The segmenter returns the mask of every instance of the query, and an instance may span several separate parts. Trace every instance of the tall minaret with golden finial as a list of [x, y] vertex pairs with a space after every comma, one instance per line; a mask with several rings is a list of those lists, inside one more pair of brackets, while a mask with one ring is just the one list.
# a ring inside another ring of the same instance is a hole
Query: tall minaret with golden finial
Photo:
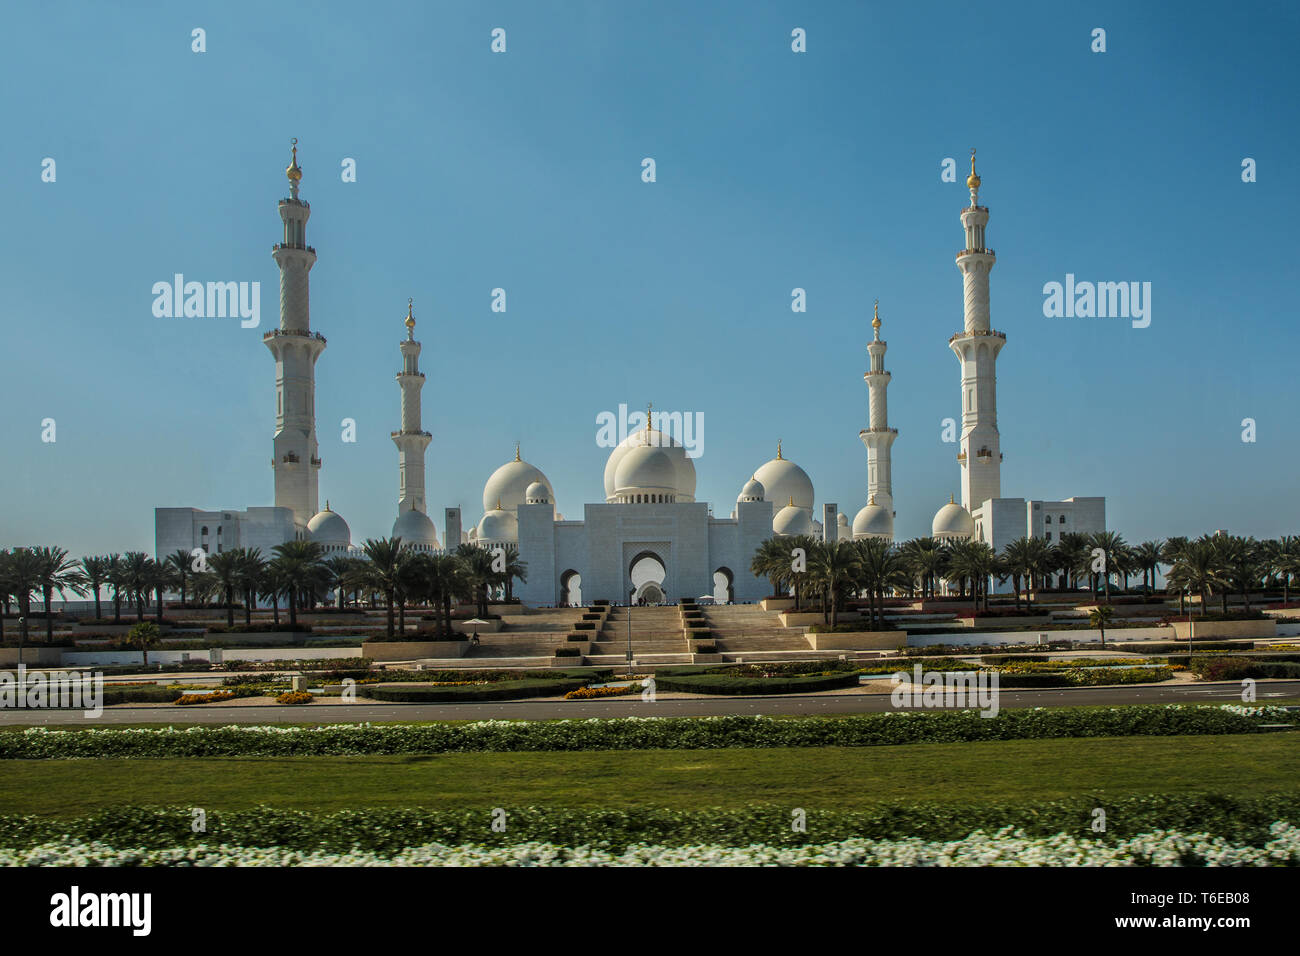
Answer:
[[[897, 430], [889, 427], [887, 409], [887, 388], [892, 377], [884, 367], [884, 358], [888, 344], [880, 338], [881, 320], [876, 299], [872, 324], [874, 337], [867, 347], [869, 355], [869, 368], [863, 375], [869, 389], [869, 426], [858, 433], [867, 451], [867, 496], [869, 505], [877, 505], [885, 510], [888, 520], [888, 534], [892, 536], [894, 512], [892, 493], [892, 474], [891, 453], [892, 445], [898, 434]], [[872, 525], [871, 533], [884, 535], [885, 516], [878, 515]]]
[[997, 421], [996, 382], [996, 360], [1005, 342], [1005, 335], [990, 328], [989, 275], [996, 260], [993, 250], [987, 248], [985, 232], [990, 210], [977, 204], [981, 180], [975, 170], [975, 149], [971, 149], [971, 172], [967, 181], [971, 203], [959, 214], [965, 233], [965, 248], [956, 255], [956, 263], [963, 276], [964, 292], [964, 329], [949, 340], [950, 347], [960, 361], [962, 385], [962, 429], [958, 457], [961, 473], [962, 505], [972, 514], [988, 500], [1001, 497], [1000, 468], [1002, 457]]
[[326, 338], [311, 330], [309, 308], [309, 273], [316, 261], [316, 251], [305, 242], [305, 227], [310, 215], [310, 206], [298, 197], [302, 171], [297, 162], [297, 139], [292, 140], [292, 160], [286, 171], [290, 195], [277, 204], [283, 228], [282, 241], [273, 247], [273, 256], [280, 270], [280, 326], [262, 337], [276, 361], [277, 410], [272, 463], [275, 487], [275, 506], [293, 509], [295, 524], [303, 534], [310, 519], [317, 513], [320, 462], [315, 425], [314, 392], [314, 366], [326, 346]]
[[419, 370], [418, 361], [422, 345], [412, 337], [416, 323], [413, 314], [413, 300], [408, 298], [408, 312], [404, 322], [408, 336], [399, 346], [402, 357], [402, 370], [395, 376], [401, 390], [401, 429], [390, 434], [399, 451], [399, 515], [409, 509], [427, 513], [425, 491], [425, 452], [431, 441], [431, 435], [421, 427], [421, 392], [426, 376]]

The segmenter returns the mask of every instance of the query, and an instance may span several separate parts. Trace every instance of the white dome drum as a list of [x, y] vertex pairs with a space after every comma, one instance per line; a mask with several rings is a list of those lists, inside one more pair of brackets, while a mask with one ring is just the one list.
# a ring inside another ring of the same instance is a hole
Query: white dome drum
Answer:
[[393, 525], [392, 537], [400, 538], [404, 544], [408, 544], [418, 550], [435, 550], [440, 548], [435, 527], [431, 519], [423, 512], [409, 508], [400, 514]]
[[633, 450], [640, 447], [650, 447], [661, 451], [672, 463], [675, 475], [671, 485], [671, 492], [677, 502], [694, 502], [696, 486], [696, 474], [693, 462], [687, 455], [684, 446], [668, 434], [653, 428], [643, 428], [629, 435], [609, 454], [604, 473], [604, 486], [607, 503], [618, 501], [617, 471], [624, 458]]
[[871, 503], [860, 510], [854, 519], [852, 527], [853, 538], [882, 538], [893, 539], [893, 517], [889, 510], [881, 505], [875, 504], [873, 499]]
[[350, 529], [346, 521], [339, 515], [331, 510], [327, 500], [325, 509], [311, 518], [306, 527], [309, 539], [322, 545], [328, 550], [346, 549], [350, 547]]
[[781, 509], [776, 514], [773, 521], [773, 530], [776, 535], [788, 536], [797, 535], [809, 535], [814, 533], [814, 523], [809, 512], [804, 509], [792, 504]]
[[509, 543], [518, 543], [518, 527], [516, 515], [513, 511], [507, 511], [503, 509], [494, 509], [487, 512], [480, 521], [477, 527], [477, 542], [486, 546]]
[[674, 462], [664, 449], [649, 444], [631, 448], [621, 459], [615, 473], [615, 496], [617, 500], [628, 502], [655, 501], [673, 501], [676, 497], [678, 474]]
[[950, 496], [950, 502], [942, 507], [936, 514], [932, 524], [932, 536], [937, 539], [944, 539], [973, 538], [975, 530], [974, 519], [964, 507], [955, 503]]

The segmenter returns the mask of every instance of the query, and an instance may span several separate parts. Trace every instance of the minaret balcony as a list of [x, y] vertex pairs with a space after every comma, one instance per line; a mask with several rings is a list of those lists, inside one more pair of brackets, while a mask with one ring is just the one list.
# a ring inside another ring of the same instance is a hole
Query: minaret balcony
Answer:
[[958, 462], [966, 463], [967, 457], [967, 453], [964, 451], [960, 451], [956, 457]]
[[275, 243], [272, 248], [274, 253], [281, 250], [287, 250], [304, 251], [316, 256], [316, 251], [313, 246], [306, 245], [302, 246], [279, 243]]
[[313, 455], [310, 459], [310, 464], [316, 468], [320, 468], [322, 464], [322, 459]]
[[895, 428], [887, 427], [870, 427], [860, 430], [860, 435], [864, 435], [876, 433], [887, 433], [897, 435], [899, 431]]
[[955, 258], [959, 259], [967, 255], [978, 254], [987, 255], [991, 257], [996, 258], [994, 250], [986, 248], [984, 249], [964, 249], [958, 252]]
[[411, 372], [404, 371], [397, 373], [397, 379], [405, 378], [417, 378], [423, 380], [426, 378], [425, 373], [419, 372]]
[[887, 379], [892, 378], [892, 373], [884, 369], [876, 370], [869, 370], [864, 373], [864, 379], [876, 377], [883, 377]]
[[279, 336], [295, 336], [312, 338], [324, 345], [327, 343], [326, 338], [318, 332], [307, 330], [279, 329], [274, 329], [263, 334], [263, 341], [267, 342]]
[[955, 334], [948, 340], [950, 345], [960, 339], [966, 338], [987, 337], [994, 337], [999, 338], [1005, 341], [1006, 337], [1005, 333], [992, 329], [982, 331], [978, 330], [970, 331], [963, 331]]
[[424, 431], [413, 431], [397, 430], [390, 432], [390, 438], [397, 438], [403, 436], [417, 436], [431, 439], [431, 433]]

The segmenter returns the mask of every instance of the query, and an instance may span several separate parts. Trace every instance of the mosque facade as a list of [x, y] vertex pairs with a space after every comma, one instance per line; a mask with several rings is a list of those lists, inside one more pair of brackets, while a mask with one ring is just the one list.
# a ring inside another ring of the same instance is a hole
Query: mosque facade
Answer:
[[[459, 506], [444, 509], [444, 546], [472, 543], [492, 550], [514, 548], [527, 566], [527, 579], [513, 589], [525, 605], [588, 604], [594, 600], [659, 602], [710, 595], [720, 601], [751, 602], [766, 596], [770, 584], [749, 572], [755, 550], [771, 536], [811, 535], [826, 540], [877, 538], [893, 542], [895, 513], [891, 450], [899, 432], [888, 424], [886, 350], [877, 302], [867, 352], [868, 424], [858, 433], [867, 453], [867, 501], [851, 521], [834, 503], [825, 503], [817, 520], [813, 484], [806, 471], [785, 457], [782, 447], [743, 484], [729, 517], [714, 517], [708, 502], [697, 501], [695, 463], [676, 436], [656, 427], [652, 409], [608, 456], [603, 475], [604, 501], [585, 504], [581, 520], [567, 519], [556, 511], [554, 490], [545, 474], [519, 454], [495, 470], [484, 485], [481, 520], [464, 530]], [[349, 525], [328, 503], [318, 511], [321, 462], [315, 431], [315, 365], [328, 343], [310, 324], [309, 275], [317, 256], [305, 237], [311, 207], [298, 196], [301, 177], [295, 145], [287, 175], [290, 195], [278, 203], [283, 233], [272, 254], [280, 271], [280, 324], [263, 338], [275, 361], [277, 406], [273, 439], [274, 506], [214, 511], [189, 508], [155, 508], [156, 554], [199, 549], [209, 554], [241, 546], [269, 550], [287, 540], [316, 540], [328, 554], [354, 553]], [[960, 212], [966, 242], [956, 259], [964, 284], [964, 328], [948, 340], [961, 371], [962, 428], [957, 459], [961, 500], [942, 505], [931, 524], [935, 539], [982, 539], [998, 551], [1020, 535], [1058, 539], [1061, 533], [1105, 530], [1105, 498], [1076, 498], [1051, 501], [1001, 497], [1002, 454], [997, 423], [996, 362], [1007, 337], [990, 327], [989, 274], [997, 258], [984, 242], [989, 210], [978, 204], [979, 179], [972, 150], [969, 205]], [[399, 343], [400, 428], [390, 433], [398, 452], [398, 504], [391, 535], [419, 550], [439, 554], [443, 548], [427, 507], [424, 457], [432, 437], [421, 424], [422, 374], [413, 305], [408, 299], [405, 340]]]

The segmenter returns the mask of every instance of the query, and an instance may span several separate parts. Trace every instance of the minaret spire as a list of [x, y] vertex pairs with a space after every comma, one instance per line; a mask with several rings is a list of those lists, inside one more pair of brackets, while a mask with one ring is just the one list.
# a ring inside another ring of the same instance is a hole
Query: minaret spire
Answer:
[[1007, 337], [990, 327], [989, 274], [996, 261], [994, 251], [986, 247], [986, 230], [990, 210], [977, 204], [981, 179], [975, 171], [975, 151], [972, 147], [971, 173], [967, 181], [972, 203], [961, 211], [960, 218], [965, 234], [965, 248], [957, 254], [956, 263], [963, 276], [964, 298], [964, 329], [948, 340], [961, 365], [961, 384], [962, 432], [958, 457], [961, 473], [962, 505], [972, 514], [989, 500], [1001, 496], [1000, 467], [1002, 457], [997, 421], [996, 382], [996, 361]]
[[402, 360], [402, 370], [395, 376], [401, 391], [401, 429], [390, 434], [399, 452], [399, 516], [406, 511], [413, 510], [427, 513], [425, 482], [425, 451], [431, 440], [431, 435], [421, 428], [421, 392], [426, 376], [419, 370], [418, 361], [422, 345], [413, 339], [413, 331], [416, 323], [413, 314], [413, 299], [408, 298], [408, 312], [404, 321], [408, 338], [399, 344]]
[[892, 494], [892, 468], [891, 449], [898, 432], [888, 426], [887, 403], [887, 388], [893, 375], [884, 369], [884, 358], [888, 344], [880, 338], [881, 322], [877, 298], [875, 302], [872, 324], [874, 337], [868, 344], [869, 368], [863, 375], [869, 389], [869, 427], [860, 431], [859, 436], [867, 450], [868, 502], [887, 509], [890, 517], [889, 531], [892, 537], [892, 521], [894, 514]]
[[276, 361], [277, 409], [272, 461], [275, 487], [275, 506], [293, 509], [295, 525], [303, 532], [308, 521], [317, 513], [320, 460], [315, 429], [314, 404], [314, 365], [326, 346], [326, 338], [311, 330], [309, 308], [309, 273], [316, 261], [316, 251], [305, 242], [305, 227], [311, 213], [310, 206], [298, 198], [302, 172], [297, 162], [297, 138], [293, 139], [291, 164], [284, 170], [290, 185], [290, 196], [277, 204], [283, 227], [282, 241], [273, 247], [273, 256], [280, 270], [280, 327], [264, 334], [263, 339]]

